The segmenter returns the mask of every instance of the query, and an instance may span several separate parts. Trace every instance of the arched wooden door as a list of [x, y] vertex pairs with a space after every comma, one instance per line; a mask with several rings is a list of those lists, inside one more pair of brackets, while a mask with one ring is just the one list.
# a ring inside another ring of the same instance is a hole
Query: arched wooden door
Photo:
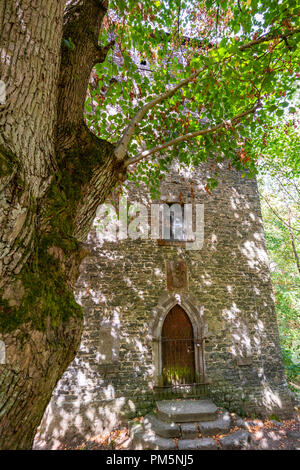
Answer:
[[176, 305], [170, 310], [165, 319], [162, 330], [162, 373], [164, 386], [168, 385], [191, 384], [195, 382], [195, 364], [194, 341], [193, 328], [188, 316], [180, 306]]

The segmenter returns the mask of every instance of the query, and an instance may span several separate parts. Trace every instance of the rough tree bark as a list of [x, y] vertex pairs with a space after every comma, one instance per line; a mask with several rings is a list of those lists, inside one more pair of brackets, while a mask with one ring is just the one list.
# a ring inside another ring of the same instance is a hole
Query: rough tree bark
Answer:
[[[98, 33], [107, 8], [107, 2], [99, 0], [75, 1], [47, 0], [40, 2], [29, 0], [0, 0], [1, 77], [6, 86], [6, 102], [0, 106], [0, 248], [0, 338], [6, 346], [6, 364], [0, 364], [0, 449], [30, 449], [35, 433], [55, 385], [68, 365], [74, 358], [80, 339], [83, 322], [81, 308], [74, 302], [73, 287], [78, 275], [78, 267], [85, 254], [82, 246], [98, 205], [103, 202], [125, 170], [115, 158], [112, 145], [98, 139], [86, 128], [83, 118], [83, 110], [87, 87], [93, 65], [104, 60], [107, 50], [98, 46]], [[64, 39], [70, 39], [75, 46], [70, 48]]]
[[[177, 144], [177, 139], [131, 158], [127, 156], [128, 143], [136, 127], [150, 108], [171, 96], [180, 88], [189, 84], [198, 74], [180, 82], [173, 88], [155, 98], [137, 113], [118, 144], [114, 146], [95, 137], [84, 124], [83, 111], [91, 69], [95, 64], [104, 60], [109, 47], [99, 47], [98, 34], [107, 9], [108, 0], [0, 0], [0, 78], [6, 85], [6, 102], [0, 105], [0, 340], [6, 344], [6, 364], [0, 364], [0, 449], [26, 449], [31, 447], [36, 430], [55, 385], [75, 355], [80, 340], [83, 322], [81, 308], [74, 302], [73, 287], [78, 275], [78, 268], [85, 253], [82, 247], [99, 203], [104, 201], [118, 181], [124, 178], [127, 167], [163, 148]], [[197, 135], [216, 132], [256, 110], [256, 104], [229, 120], [199, 131]], [[275, 38], [271, 33], [240, 47], [241, 51]], [[192, 139], [196, 133], [180, 136], [180, 141]], [[277, 37], [285, 38], [300, 31], [294, 30]]]

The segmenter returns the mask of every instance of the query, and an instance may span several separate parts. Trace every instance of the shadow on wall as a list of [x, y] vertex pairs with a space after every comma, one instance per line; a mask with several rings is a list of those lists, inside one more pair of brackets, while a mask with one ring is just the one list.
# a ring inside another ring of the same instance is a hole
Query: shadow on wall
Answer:
[[[85, 315], [85, 327], [80, 348], [76, 358], [58, 383], [42, 421], [35, 443], [35, 448], [59, 448], [61, 442], [76, 441], [116, 428], [127, 415], [137, 413], [136, 402], [145, 400], [144, 412], [148, 405], [146, 396], [152, 391], [155, 369], [152, 354], [152, 337], [149, 327], [159, 297], [166, 292], [165, 260], [183, 259], [188, 266], [188, 293], [194, 297], [204, 314], [208, 328], [205, 356], [207, 376], [216, 392], [215, 398], [218, 405], [237, 411], [243, 406], [247, 413], [287, 415], [291, 412], [291, 401], [284, 375], [270, 280], [258, 195], [255, 182], [243, 180], [235, 173], [223, 171], [223, 179], [211, 195], [207, 194], [202, 181], [193, 180], [193, 191], [205, 208], [205, 241], [201, 251], [190, 251], [178, 246], [158, 246], [154, 240], [125, 240], [121, 242], [104, 242], [98, 236], [94, 226], [87, 239], [92, 254], [83, 261], [76, 295], [78, 303], [82, 304]], [[175, 195], [173, 199], [186, 190], [187, 182], [181, 183], [180, 174], [167, 190]]]
[[71, 403], [67, 406], [61, 406], [59, 401], [52, 400], [48, 406], [42, 421], [47, 423], [46, 427], [42, 425], [38, 430], [34, 443], [33, 449], [38, 450], [49, 449], [58, 450], [79, 445], [84, 441], [97, 435], [109, 432], [118, 427], [123, 423], [120, 418], [125, 407], [135, 414], [135, 406], [130, 400], [126, 400], [124, 397], [99, 404], [93, 404]]

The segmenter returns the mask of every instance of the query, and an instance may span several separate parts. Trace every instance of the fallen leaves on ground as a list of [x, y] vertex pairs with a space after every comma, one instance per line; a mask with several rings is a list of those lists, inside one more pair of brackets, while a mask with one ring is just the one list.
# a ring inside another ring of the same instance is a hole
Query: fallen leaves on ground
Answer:
[[[252, 434], [253, 442], [250, 449], [257, 450], [291, 450], [300, 448], [300, 412], [297, 411], [295, 418], [289, 420], [277, 421], [269, 419], [262, 420], [256, 419], [249, 419], [245, 418], [244, 420], [247, 425], [248, 431]], [[85, 440], [75, 445], [69, 445], [66, 443], [62, 448], [66, 450], [119, 450], [130, 449], [130, 437], [128, 427], [121, 428], [108, 433], [104, 433]], [[226, 434], [220, 434], [213, 436], [214, 440], [220, 444], [220, 439], [240, 429], [239, 427], [235, 426]], [[142, 421], [142, 418], [137, 418], [132, 421], [137, 422]]]

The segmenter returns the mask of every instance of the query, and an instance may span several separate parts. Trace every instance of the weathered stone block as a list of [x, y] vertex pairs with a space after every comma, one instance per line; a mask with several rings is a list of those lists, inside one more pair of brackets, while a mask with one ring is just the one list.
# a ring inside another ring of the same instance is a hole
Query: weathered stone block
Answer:
[[133, 441], [133, 445], [134, 449], [139, 450], [148, 450], [146, 449], [153, 450], [175, 450], [176, 446], [174, 440], [170, 438], [169, 439], [160, 437], [156, 435], [151, 432], [144, 431], [135, 434]]
[[243, 449], [245, 450], [249, 448], [252, 441], [252, 439], [251, 434], [247, 431], [243, 430], [239, 430], [235, 432], [234, 432], [228, 436], [225, 437], [220, 440], [221, 448], [225, 450], [232, 450]]
[[179, 437], [180, 435], [180, 429], [178, 425], [176, 423], [172, 422], [171, 423], [162, 421], [155, 416], [151, 414], [149, 414], [144, 417], [144, 426], [145, 430], [150, 431], [150, 430], [157, 434], [158, 436], [166, 438], [172, 438]]
[[226, 412], [223, 412], [221, 416], [217, 419], [213, 421], [201, 422], [198, 423], [200, 431], [203, 436], [212, 436], [217, 434], [226, 433], [230, 430], [231, 424], [231, 418], [230, 413]]
[[218, 448], [217, 444], [216, 443], [213, 439], [209, 438], [201, 438], [197, 439], [187, 439], [179, 440], [178, 443], [178, 449], [181, 450], [217, 450]]
[[205, 421], [214, 420], [217, 416], [217, 408], [215, 404], [210, 400], [169, 400], [161, 401], [156, 403], [157, 407], [157, 413], [158, 417], [164, 421], [181, 423], [185, 423], [201, 421]]
[[180, 426], [182, 439], [192, 439], [197, 438], [199, 433], [197, 425], [194, 423], [182, 423]]

